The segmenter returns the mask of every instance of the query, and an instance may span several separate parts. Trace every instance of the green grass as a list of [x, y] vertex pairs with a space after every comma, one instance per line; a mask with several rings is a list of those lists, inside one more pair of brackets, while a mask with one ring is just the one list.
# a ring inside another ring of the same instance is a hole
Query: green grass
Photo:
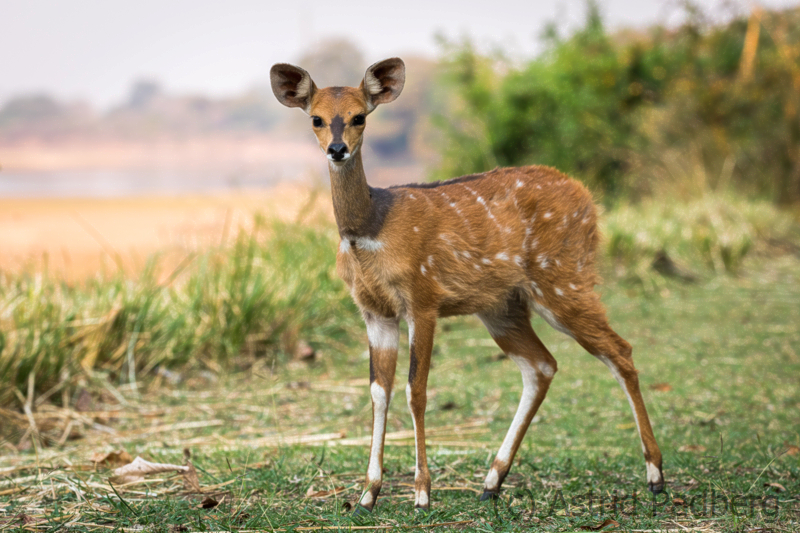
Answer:
[[[139, 399], [125, 393], [130, 406], [121, 408], [109, 395], [95, 397], [94, 411], [118, 411], [83, 415], [113, 431], [94, 430], [89, 422], [80, 427], [81, 438], [58, 448], [38, 448], [6, 454], [0, 463], [0, 519], [9, 530], [130, 531], [231, 531], [364, 526], [409, 527], [468, 521], [452, 527], [473, 531], [574, 531], [614, 517], [625, 531], [701, 527], [705, 531], [797, 531], [800, 518], [800, 391], [800, 262], [793, 256], [751, 257], [742, 263], [738, 276], [710, 276], [691, 285], [665, 279], [655, 292], [624, 281], [610, 281], [601, 290], [615, 329], [632, 344], [645, 399], [662, 449], [669, 496], [660, 498], [656, 517], [645, 491], [645, 470], [633, 421], [624, 394], [604, 366], [537, 318], [533, 325], [559, 362], [559, 372], [516, 460], [499, 503], [478, 503], [478, 494], [489, 465], [512, 418], [521, 390], [520, 375], [511, 361], [495, 357], [499, 352], [476, 319], [441, 320], [429, 383], [428, 428], [441, 428], [429, 437], [433, 508], [427, 516], [413, 513], [413, 440], [395, 439], [386, 451], [384, 488], [374, 514], [355, 518], [346, 508], [360, 496], [369, 442], [338, 438], [305, 445], [274, 445], [276, 436], [346, 432], [348, 439], [368, 436], [371, 417], [363, 331], [352, 344], [321, 344], [321, 357], [312, 364], [256, 365], [214, 382], [188, 371], [180, 384], [143, 385]], [[93, 453], [121, 447], [152, 461], [183, 463], [183, 447], [190, 448], [203, 487], [232, 483], [210, 490], [220, 505], [210, 509], [198, 508], [205, 495], [184, 492], [179, 478], [160, 474], [155, 481], [110, 489], [107, 469], [84, 468]], [[408, 353], [400, 356], [395, 397], [390, 408], [389, 433], [412, 428], [403, 393]], [[601, 494], [608, 503], [615, 491], [619, 495], [638, 494], [640, 504], [632, 514], [629, 500], [621, 514], [596, 505]], [[751, 498], [756, 510], [750, 515], [746, 505], [722, 511], [720, 502], [733, 495]], [[571, 503], [569, 516], [559, 498], [570, 503], [591, 490], [595, 501], [592, 512]], [[307, 493], [345, 486], [344, 492], [323, 499], [306, 498]], [[691, 513], [681, 500], [700, 512], [702, 494], [706, 494], [706, 512]], [[708, 514], [713, 489], [717, 515]], [[760, 508], [764, 497], [769, 498], [767, 514]]]

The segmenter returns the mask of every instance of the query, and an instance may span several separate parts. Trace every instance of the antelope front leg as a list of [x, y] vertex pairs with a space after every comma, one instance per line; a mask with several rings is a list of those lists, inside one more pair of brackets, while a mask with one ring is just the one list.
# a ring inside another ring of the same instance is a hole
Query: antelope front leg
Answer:
[[436, 320], [435, 314], [427, 315], [419, 314], [407, 319], [409, 326], [410, 360], [409, 377], [406, 389], [407, 401], [412, 417], [415, 433], [416, 460], [415, 467], [415, 509], [429, 510], [430, 505], [430, 491], [431, 481], [427, 463], [424, 423], [425, 412], [427, 401], [427, 384]]
[[359, 502], [360, 506], [371, 511], [375, 505], [382, 483], [384, 441], [388, 408], [395, 374], [399, 337], [399, 317], [385, 318], [366, 313], [365, 318], [369, 342], [370, 356], [370, 389], [373, 407], [373, 425], [369, 464], [366, 476], [364, 492]]

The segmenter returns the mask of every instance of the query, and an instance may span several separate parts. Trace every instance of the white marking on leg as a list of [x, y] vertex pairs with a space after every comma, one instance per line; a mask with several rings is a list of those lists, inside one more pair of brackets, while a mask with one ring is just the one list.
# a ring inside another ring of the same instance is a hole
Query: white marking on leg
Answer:
[[415, 492], [415, 506], [422, 507], [427, 507], [429, 503], [428, 493], [424, 490], [420, 490]]
[[[509, 429], [497, 454], [497, 461], [510, 466], [511, 456], [514, 443], [519, 433], [523, 428], [526, 418], [533, 406], [538, 390], [538, 372], [525, 357], [508, 354], [511, 359], [516, 363], [522, 373], [523, 390], [519, 405]], [[485, 490], [497, 490], [499, 479], [498, 473], [493, 467], [487, 476], [485, 483]]]
[[[412, 392], [410, 383], [407, 383], [406, 387], [407, 405], [412, 418], [412, 422], [414, 430], [415, 446], [415, 480], [419, 474], [419, 458], [418, 447], [417, 428], [416, 419], [412, 407]], [[413, 329], [412, 325], [409, 329]]]
[[373, 500], [373, 496], [369, 490], [367, 490], [362, 497], [359, 503], [363, 506], [369, 508], [372, 504]]
[[620, 373], [618, 368], [611, 359], [604, 355], [597, 356], [609, 369], [614, 377], [618, 382], [625, 393], [627, 397], [640, 437], [643, 453], [646, 452], [643, 440], [641, 442], [641, 432], [638, 417], [632, 397], [629, 391], [625, 380]]
[[647, 475], [647, 479], [648, 483], [656, 484], [662, 482], [661, 474], [659, 468], [652, 463], [646, 462]]
[[575, 338], [572, 332], [557, 320], [552, 311], [535, 300], [531, 300], [531, 308], [544, 319], [550, 326], [559, 331], [566, 334], [571, 337]]
[[379, 481], [383, 478], [379, 459], [379, 455], [383, 447], [384, 431], [386, 420], [386, 414], [388, 406], [386, 390], [376, 382], [373, 382], [370, 388], [373, 404], [373, 412], [374, 416], [373, 425], [372, 443], [369, 464], [367, 474], [370, 482]]
[[397, 319], [391, 318], [380, 317], [373, 315], [369, 315], [365, 320], [369, 342], [371, 348], [382, 350], [396, 350], [399, 343], [399, 327]]

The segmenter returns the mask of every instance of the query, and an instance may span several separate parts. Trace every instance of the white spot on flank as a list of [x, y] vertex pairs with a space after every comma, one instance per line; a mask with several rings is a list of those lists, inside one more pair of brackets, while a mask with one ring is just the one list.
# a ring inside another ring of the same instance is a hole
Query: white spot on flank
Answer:
[[399, 342], [399, 330], [397, 318], [390, 318], [378, 317], [373, 315], [369, 315], [365, 320], [369, 342], [370, 346], [375, 349], [384, 350], [396, 350]]
[[569, 283], [569, 288], [573, 290], [577, 290], [577, 286], [575, 284], [571, 283]]
[[427, 270], [424, 264], [420, 266], [421, 273], [424, 275], [426, 275]]
[[416, 227], [413, 227], [413, 231], [416, 232], [417, 232], [419, 231], [418, 227], [414, 226]]
[[547, 219], [551, 218], [552, 214], [551, 212], [546, 212], [543, 217], [543, 218]]
[[495, 258], [501, 260], [507, 261], [509, 259], [508, 255], [504, 252], [499, 252], [501, 253], [496, 254]]
[[537, 189], [541, 189], [542, 188], [541, 185], [537, 185], [536, 187]]
[[414, 195], [409, 193], [409, 197], [412, 199], [416, 199]]
[[523, 265], [523, 261], [521, 257], [522, 256], [516, 255], [514, 257], [514, 261], [518, 266], [522, 267]]
[[480, 196], [478, 196], [477, 199], [478, 202], [484, 205], [486, 205], [486, 203], [484, 199]]
[[563, 290], [559, 288], [555, 288], [555, 293], [559, 296], [563, 296]]
[[578, 215], [578, 211], [575, 211], [573, 214], [573, 218], [576, 218]]
[[543, 254], [539, 254], [541, 255], [538, 255], [537, 260], [540, 264], [541, 269], [546, 269], [548, 265], [548, 261], [547, 257]]
[[462, 253], [463, 257], [467, 258], [467, 259], [471, 258], [471, 254], [469, 252], [465, 251], [463, 252]]
[[521, 180], [517, 179], [516, 182], [516, 188], [521, 188], [523, 186], [523, 182]]
[[432, 266], [433, 264], [434, 259], [432, 255], [429, 255], [427, 261], [429, 266]]
[[373, 424], [372, 447], [371, 445], [370, 457], [367, 475], [370, 481], [377, 481], [382, 479], [382, 474], [379, 457], [383, 446], [384, 432], [386, 420], [386, 414], [388, 406], [386, 390], [376, 382], [373, 382], [370, 388], [373, 404], [373, 413], [374, 417]]
[[454, 202], [450, 202], [449, 206], [450, 205], [452, 207], [456, 207], [456, 203]]
[[483, 264], [487, 265], [491, 264], [491, 260], [487, 258], [483, 258], [482, 261]]
[[479, 271], [481, 270], [481, 266], [479, 264], [475, 263], [474, 266], [475, 269]]

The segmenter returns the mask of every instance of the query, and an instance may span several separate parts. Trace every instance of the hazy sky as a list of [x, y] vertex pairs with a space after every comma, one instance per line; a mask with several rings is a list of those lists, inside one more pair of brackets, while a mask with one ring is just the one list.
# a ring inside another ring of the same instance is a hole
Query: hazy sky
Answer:
[[[325, 0], [280, 1], [236, 0], [221, 1], [189, 0], [0, 0], [0, 104], [13, 95], [29, 92], [48, 92], [64, 99], [85, 99], [103, 107], [123, 98], [134, 79], [145, 77], [159, 80], [170, 90], [222, 95], [235, 93], [266, 79], [269, 68], [275, 62], [296, 60], [303, 50], [322, 38], [342, 35], [361, 47], [368, 62], [395, 55], [414, 53], [434, 56], [438, 51], [434, 35], [438, 32], [452, 39], [467, 34], [484, 47], [496, 42], [520, 55], [533, 53], [537, 48], [537, 37], [544, 23], [557, 19], [562, 28], [581, 22], [585, 11], [585, 0], [514, 0], [466, 1], [404, 0], [392, 2]], [[679, 12], [677, 0], [600, 0], [606, 22], [612, 27], [639, 26], [659, 21], [674, 21]], [[762, 6], [796, 6], [798, 0], [761, 0]], [[694, 0], [706, 8], [718, 7], [721, 0]], [[729, 3], [746, 12], [751, 2], [740, 0]]]

